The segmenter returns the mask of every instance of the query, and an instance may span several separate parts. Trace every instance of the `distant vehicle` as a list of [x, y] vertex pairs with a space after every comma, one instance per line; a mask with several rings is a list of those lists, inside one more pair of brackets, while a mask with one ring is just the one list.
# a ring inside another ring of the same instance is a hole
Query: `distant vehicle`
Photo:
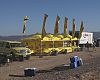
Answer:
[[25, 59], [29, 59], [31, 54], [31, 50], [30, 49], [25, 47], [21, 42], [15, 41], [6, 41], [2, 40], [1, 42], [0, 40], [0, 55], [4, 55], [9, 57], [5, 57], [8, 58], [10, 61], [17, 60], [23, 61]]
[[97, 38], [96, 42], [96, 46], [99, 47], [100, 47], [100, 38]]
[[92, 43], [93, 45], [93, 33], [87, 32], [82, 32], [82, 35], [79, 41], [79, 45], [86, 45], [87, 41], [91, 47]]

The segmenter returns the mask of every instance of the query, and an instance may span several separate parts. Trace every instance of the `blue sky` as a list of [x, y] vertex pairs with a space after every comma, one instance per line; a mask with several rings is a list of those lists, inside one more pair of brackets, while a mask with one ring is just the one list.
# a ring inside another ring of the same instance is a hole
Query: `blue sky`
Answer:
[[84, 22], [85, 31], [100, 31], [100, 0], [0, 0], [0, 35], [6, 35], [4, 36], [11, 35], [22, 35], [23, 24], [23, 20], [24, 16], [28, 16], [29, 18], [28, 22], [27, 23], [27, 27], [25, 35], [26, 34], [33, 34], [37, 32], [41, 32], [42, 25], [43, 21], [43, 18], [45, 13], [49, 15], [48, 16], [46, 24], [46, 32], [51, 33], [53, 33], [56, 17], [58, 15], [60, 16], [59, 33], [62, 33], [63, 31], [63, 27], [64, 17], [67, 16], [68, 18], [68, 30], [71, 30], [72, 28], [72, 18], [75, 18], [76, 28], [76, 30], [79, 30], [81, 20], [82, 21]]

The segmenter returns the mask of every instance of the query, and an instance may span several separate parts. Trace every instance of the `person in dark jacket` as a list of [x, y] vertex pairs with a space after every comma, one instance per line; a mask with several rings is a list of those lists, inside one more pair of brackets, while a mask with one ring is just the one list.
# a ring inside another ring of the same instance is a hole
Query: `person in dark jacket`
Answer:
[[87, 51], [89, 51], [89, 45], [88, 40], [86, 44]]

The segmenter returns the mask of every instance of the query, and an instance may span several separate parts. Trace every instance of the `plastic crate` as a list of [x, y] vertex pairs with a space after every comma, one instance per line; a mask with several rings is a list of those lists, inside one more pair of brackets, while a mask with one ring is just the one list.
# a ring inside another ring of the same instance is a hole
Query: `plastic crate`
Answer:
[[73, 62], [75, 63], [70, 63], [70, 65], [71, 69], [76, 68], [78, 67], [77, 62]]
[[24, 75], [27, 76], [31, 76], [29, 77], [35, 76], [36, 72], [36, 68], [25, 68], [24, 71]]
[[70, 58], [70, 62], [73, 63], [79, 61], [79, 57], [77, 56], [73, 56], [75, 57]]

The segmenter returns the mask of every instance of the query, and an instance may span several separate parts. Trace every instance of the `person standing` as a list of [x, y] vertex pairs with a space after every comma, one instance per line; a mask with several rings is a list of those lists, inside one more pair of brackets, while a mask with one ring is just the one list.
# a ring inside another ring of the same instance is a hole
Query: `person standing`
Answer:
[[93, 51], [96, 51], [96, 42], [94, 40], [93, 45]]
[[89, 45], [88, 40], [86, 44], [87, 51], [89, 51]]

